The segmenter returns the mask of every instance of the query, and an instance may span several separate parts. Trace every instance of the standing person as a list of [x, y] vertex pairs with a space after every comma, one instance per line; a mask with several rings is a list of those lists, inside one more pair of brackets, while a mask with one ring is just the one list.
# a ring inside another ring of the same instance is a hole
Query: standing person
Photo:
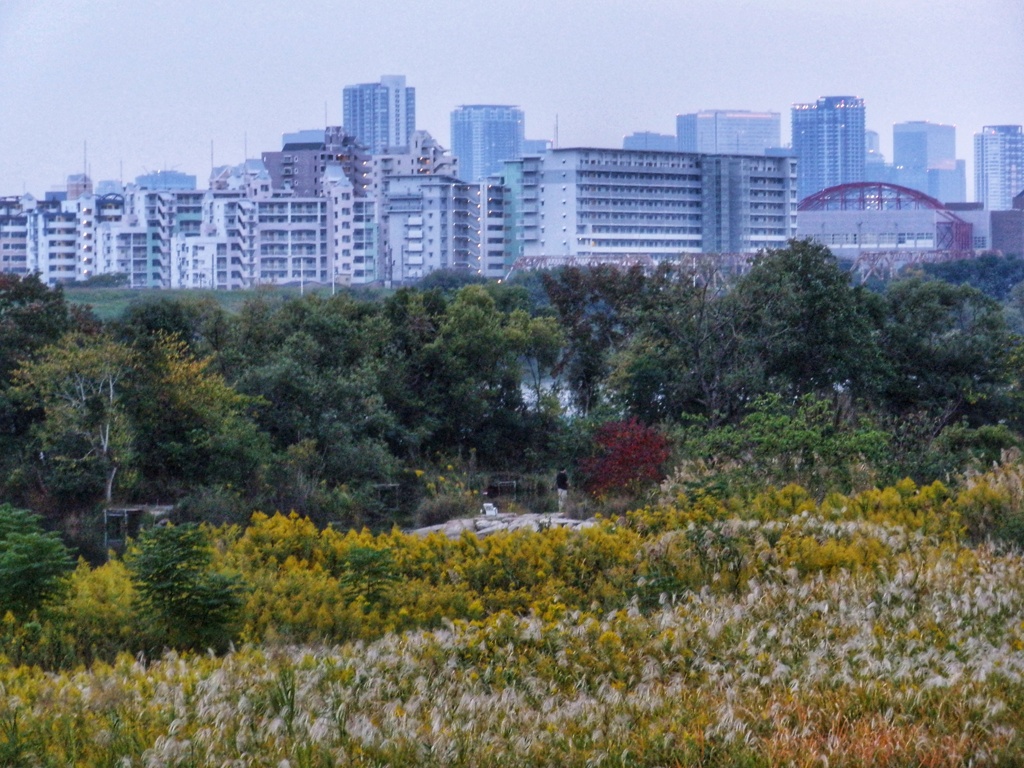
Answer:
[[568, 487], [569, 485], [567, 471], [563, 468], [558, 471], [556, 478], [556, 484], [558, 499], [558, 511], [560, 515], [563, 511], [568, 493]]

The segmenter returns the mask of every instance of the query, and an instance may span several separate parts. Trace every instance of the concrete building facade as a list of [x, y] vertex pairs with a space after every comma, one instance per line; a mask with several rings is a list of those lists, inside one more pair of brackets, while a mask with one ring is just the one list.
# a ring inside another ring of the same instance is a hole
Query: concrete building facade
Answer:
[[383, 277], [385, 285], [398, 285], [417, 281], [433, 271], [449, 269], [478, 271], [481, 260], [481, 185], [464, 182], [452, 176], [398, 175], [388, 177], [380, 221], [384, 252]]
[[505, 276], [512, 266], [512, 262], [506, 260], [506, 250], [507, 202], [509, 197], [506, 185], [497, 177], [481, 184], [480, 197], [481, 214], [480, 229], [480, 256], [476, 271], [488, 278], [499, 279]]
[[620, 257], [643, 255], [656, 260], [675, 258], [684, 253], [725, 252], [756, 252], [763, 248], [782, 247], [796, 232], [796, 162], [791, 156], [727, 156], [589, 148], [553, 149], [546, 156], [509, 163], [505, 180], [512, 200], [508, 206], [509, 231], [522, 242], [522, 256]]
[[262, 160], [270, 176], [273, 188], [282, 191], [290, 191], [299, 196], [313, 196], [325, 194], [324, 176], [328, 167], [339, 166], [359, 189], [365, 186], [370, 160], [370, 152], [340, 126], [330, 126], [323, 130], [307, 130], [283, 136], [281, 151], [262, 152]]
[[84, 280], [99, 274], [118, 271], [109, 239], [110, 229], [120, 227], [125, 218], [126, 209], [124, 197], [112, 194], [97, 196], [87, 192], [72, 199], [53, 199], [38, 201], [30, 195], [0, 199], [0, 272], [23, 275], [38, 273], [45, 284], [54, 285]]
[[664, 151], [674, 152], [678, 150], [678, 141], [675, 135], [646, 132], [636, 132], [623, 138], [622, 149], [639, 150]]

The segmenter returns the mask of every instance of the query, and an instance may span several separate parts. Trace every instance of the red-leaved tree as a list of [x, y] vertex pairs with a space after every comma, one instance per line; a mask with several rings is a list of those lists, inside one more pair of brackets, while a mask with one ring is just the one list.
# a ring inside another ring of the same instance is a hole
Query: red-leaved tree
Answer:
[[608, 422], [599, 427], [595, 436], [597, 451], [596, 456], [584, 460], [581, 464], [585, 490], [596, 496], [601, 496], [617, 490], [636, 492], [644, 485], [658, 482], [664, 477], [663, 468], [669, 457], [669, 442], [661, 433], [633, 418], [622, 421]]

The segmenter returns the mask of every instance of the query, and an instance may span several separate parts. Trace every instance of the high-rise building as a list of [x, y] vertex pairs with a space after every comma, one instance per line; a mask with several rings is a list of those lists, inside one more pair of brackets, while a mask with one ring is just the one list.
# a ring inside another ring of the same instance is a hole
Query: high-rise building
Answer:
[[415, 130], [415, 88], [406, 86], [405, 76], [382, 76], [381, 82], [346, 86], [343, 90], [343, 120], [345, 130], [374, 153], [379, 153], [388, 149], [408, 146], [410, 136]]
[[780, 114], [775, 112], [756, 112], [744, 110], [704, 110], [699, 112], [677, 116], [677, 151], [716, 154], [763, 154], [767, 149], [780, 146]]
[[965, 163], [955, 157], [955, 126], [938, 124], [925, 121], [911, 121], [893, 125], [893, 181], [897, 184], [918, 190], [944, 202], [964, 202], [966, 198], [966, 180]]
[[262, 160], [271, 177], [274, 190], [289, 190], [297, 196], [311, 196], [325, 194], [324, 176], [329, 167], [337, 165], [354, 184], [357, 194], [363, 194], [363, 180], [367, 173], [370, 160], [368, 151], [341, 127], [329, 126], [325, 129], [308, 130], [283, 134], [282, 151], [262, 153]]
[[436, 270], [456, 269], [477, 272], [480, 268], [481, 185], [463, 182], [455, 177], [435, 175], [406, 175], [387, 177], [385, 200], [380, 216], [384, 255], [382, 275], [385, 285], [413, 282]]
[[677, 137], [672, 135], [649, 132], [636, 132], [623, 138], [622, 149], [641, 150], [666, 151], [677, 151]]
[[1024, 133], [1020, 125], [983, 126], [982, 131], [974, 135], [975, 167], [975, 199], [991, 211], [1011, 209], [1014, 197], [1024, 190]]
[[781, 248], [796, 234], [795, 159], [787, 156], [728, 155], [591, 148], [554, 149], [543, 156], [508, 163], [504, 174], [510, 200], [505, 203], [509, 234], [522, 240], [521, 256], [627, 258], [640, 255], [654, 259], [677, 259], [680, 253], [696, 254], [705, 252], [754, 253], [762, 249]]
[[893, 183], [893, 168], [891, 164], [886, 163], [885, 158], [880, 149], [880, 137], [877, 131], [865, 130], [865, 170], [864, 181], [871, 181]]
[[798, 195], [801, 199], [829, 187], [863, 180], [865, 172], [865, 106], [862, 99], [850, 96], [823, 97], [812, 103], [794, 104], [792, 108], [792, 147], [798, 161]]
[[478, 272], [489, 278], [503, 278], [511, 267], [511, 262], [506, 262], [506, 253], [507, 239], [506, 235], [508, 190], [502, 179], [481, 183], [480, 258]]
[[466, 181], [480, 181], [500, 171], [504, 161], [521, 157], [523, 152], [524, 132], [524, 113], [519, 107], [502, 105], [461, 105], [451, 112], [451, 130], [452, 152], [459, 160], [460, 178]]

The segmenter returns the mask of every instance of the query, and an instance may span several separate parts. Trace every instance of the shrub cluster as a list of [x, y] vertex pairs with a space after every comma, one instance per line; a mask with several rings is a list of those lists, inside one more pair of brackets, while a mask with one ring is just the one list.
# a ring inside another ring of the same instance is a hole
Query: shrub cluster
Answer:
[[49, 567], [59, 569], [40, 582], [39, 590], [5, 598], [0, 650], [11, 662], [60, 667], [113, 657], [120, 650], [159, 654], [163, 648], [224, 650], [232, 642], [332, 643], [378, 639], [388, 633], [440, 628], [450, 621], [480, 619], [503, 612], [557, 616], [575, 610], [619, 611], [632, 602], [651, 609], [667, 598], [709, 589], [714, 594], [738, 593], [756, 582], [843, 572], [894, 573], [912, 537], [921, 537], [939, 549], [988, 539], [1019, 544], [1024, 512], [1020, 464], [1008, 462], [952, 491], [939, 482], [921, 487], [909, 481], [848, 496], [833, 493], [819, 502], [798, 485], [764, 492], [749, 500], [681, 492], [672, 500], [673, 486], [666, 482], [662, 502], [573, 531], [565, 528], [497, 533], [481, 539], [469, 533], [453, 540], [442, 535], [322, 529], [298, 515], [253, 515], [248, 527], [173, 526], [148, 530], [125, 555], [93, 569], [83, 562], [67, 576], [61, 549]]

